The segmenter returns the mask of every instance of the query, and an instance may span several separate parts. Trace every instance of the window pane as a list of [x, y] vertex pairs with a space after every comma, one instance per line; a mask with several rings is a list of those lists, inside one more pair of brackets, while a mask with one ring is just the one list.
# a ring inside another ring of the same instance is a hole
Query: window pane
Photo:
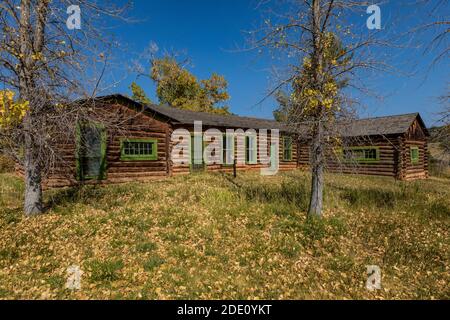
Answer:
[[343, 157], [345, 160], [358, 162], [359, 161], [374, 161], [378, 160], [378, 149], [375, 147], [366, 147], [368, 148], [360, 147], [351, 147], [343, 150]]
[[254, 136], [247, 136], [246, 139], [246, 161], [249, 163], [253, 164], [257, 161], [256, 156], [257, 149], [256, 148], [256, 137]]
[[147, 143], [147, 152], [148, 154], [152, 154], [153, 152], [153, 143]]
[[251, 155], [250, 160], [252, 163], [256, 162], [256, 138], [252, 136], [250, 139], [251, 143]]
[[247, 135], [245, 138], [245, 159], [247, 163], [249, 160], [249, 138]]
[[223, 163], [226, 164], [231, 164], [233, 163], [234, 141], [234, 136], [232, 135], [224, 135], [223, 138]]
[[228, 151], [229, 150], [233, 150], [234, 148], [234, 137], [232, 136], [227, 136], [226, 141]]
[[292, 138], [290, 137], [284, 137], [283, 140], [283, 156], [284, 160], [289, 161], [292, 159]]
[[376, 149], [367, 149], [365, 153], [365, 158], [369, 160], [375, 160], [377, 158], [376, 153]]
[[124, 141], [122, 145], [122, 154], [128, 156], [134, 156], [138, 157], [143, 156], [152, 156], [154, 152], [154, 148], [155, 142], [137, 141]]
[[228, 159], [227, 158], [227, 146], [228, 140], [226, 136], [223, 136], [222, 145], [223, 154], [222, 159], [223, 159], [223, 163], [226, 164]]
[[411, 150], [411, 162], [415, 163], [419, 162], [419, 149], [416, 147], [412, 147]]

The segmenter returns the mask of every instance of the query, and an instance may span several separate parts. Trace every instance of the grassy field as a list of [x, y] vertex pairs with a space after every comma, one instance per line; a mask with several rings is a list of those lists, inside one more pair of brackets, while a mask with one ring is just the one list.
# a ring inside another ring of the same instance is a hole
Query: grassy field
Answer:
[[[151, 183], [50, 191], [46, 193], [47, 213], [39, 218], [24, 218], [20, 212], [22, 183], [10, 174], [0, 174], [0, 299], [20, 298], [43, 299], [305, 299], [450, 299], [449, 269], [450, 180], [441, 178], [405, 183], [386, 178], [328, 175], [325, 199], [325, 217], [320, 221], [306, 220], [309, 178], [306, 173], [292, 172], [273, 177], [261, 177], [256, 174], [244, 174], [235, 180], [221, 175], [195, 175]], [[73, 292], [63, 289], [67, 278], [66, 268], [76, 264], [84, 271], [81, 290]], [[371, 293], [365, 287], [367, 265], [379, 265], [382, 271], [382, 289]]]

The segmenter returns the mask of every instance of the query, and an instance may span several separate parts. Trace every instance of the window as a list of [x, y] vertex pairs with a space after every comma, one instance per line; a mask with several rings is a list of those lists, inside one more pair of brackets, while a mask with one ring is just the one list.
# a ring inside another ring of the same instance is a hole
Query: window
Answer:
[[121, 160], [133, 160], [137, 161], [142, 160], [157, 160], [158, 156], [157, 145], [157, 139], [125, 139], [121, 141]]
[[234, 161], [234, 147], [235, 143], [234, 135], [232, 134], [227, 134], [223, 136], [223, 165], [233, 165]]
[[246, 136], [246, 154], [245, 152], [246, 158], [246, 163], [249, 164], [256, 164], [257, 162], [257, 137], [253, 135], [249, 136]]
[[345, 148], [343, 151], [343, 157], [344, 161], [353, 162], [375, 162], [379, 161], [379, 148], [377, 147], [348, 147], [350, 148]]
[[283, 137], [283, 161], [292, 161], [292, 137]]
[[410, 149], [411, 159], [411, 163], [414, 165], [419, 163], [419, 148], [417, 147], [411, 147]]

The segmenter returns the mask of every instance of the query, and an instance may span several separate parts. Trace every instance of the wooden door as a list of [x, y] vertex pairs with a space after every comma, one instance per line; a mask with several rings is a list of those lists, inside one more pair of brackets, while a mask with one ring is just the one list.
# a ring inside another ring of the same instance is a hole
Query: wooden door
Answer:
[[106, 168], [106, 135], [104, 127], [92, 124], [79, 125], [78, 131], [77, 148], [77, 176], [79, 180], [101, 180], [105, 178], [106, 174], [105, 170]]

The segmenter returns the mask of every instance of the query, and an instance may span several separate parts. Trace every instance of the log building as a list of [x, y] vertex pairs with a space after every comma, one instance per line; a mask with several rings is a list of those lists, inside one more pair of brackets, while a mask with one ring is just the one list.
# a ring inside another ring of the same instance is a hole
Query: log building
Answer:
[[[181, 110], [166, 106], [144, 106], [122, 95], [111, 95], [96, 99], [96, 109], [109, 113], [120, 119], [120, 129], [111, 129], [104, 127], [101, 123], [79, 124], [72, 142], [66, 141], [59, 144], [60, 154], [54, 168], [45, 181], [46, 187], [59, 187], [75, 185], [83, 183], [89, 184], [118, 183], [134, 181], [144, 181], [203, 171], [224, 171], [229, 172], [234, 170], [233, 162], [221, 163], [175, 163], [172, 158], [172, 151], [176, 144], [172, 143], [172, 133], [177, 129], [186, 129], [191, 135], [194, 130], [194, 121], [202, 121], [203, 132], [211, 128], [218, 129], [223, 135], [223, 160], [231, 153], [237, 161], [235, 170], [240, 171], [260, 169], [269, 165], [260, 164], [259, 144], [266, 144], [270, 161], [278, 161], [280, 171], [308, 168], [310, 150], [308, 141], [294, 135], [285, 124], [276, 121], [230, 115], [220, 115]], [[424, 179], [428, 177], [428, 157], [427, 142], [429, 135], [424, 123], [418, 113], [358, 120], [346, 124], [340, 124], [345, 146], [331, 151], [327, 163], [327, 169], [331, 172], [385, 176], [403, 180]], [[274, 157], [270, 142], [270, 133], [264, 142], [259, 135], [243, 134], [253, 128], [257, 133], [261, 129], [276, 129], [280, 130], [278, 158]], [[237, 130], [236, 139], [230, 139], [226, 134], [227, 129]], [[194, 143], [187, 143], [184, 149], [191, 158], [194, 153], [189, 151]], [[235, 147], [241, 134], [245, 148]]]

